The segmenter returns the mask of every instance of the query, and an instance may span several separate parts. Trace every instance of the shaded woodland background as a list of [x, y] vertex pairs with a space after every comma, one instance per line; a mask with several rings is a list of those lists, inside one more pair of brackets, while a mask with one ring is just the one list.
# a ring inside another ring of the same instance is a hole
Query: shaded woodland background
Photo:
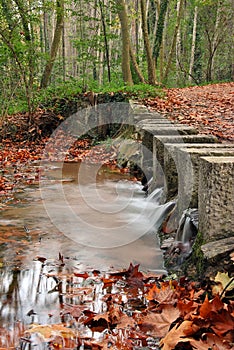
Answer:
[[[162, 85], [169, 87], [204, 84], [212, 82], [229, 81], [233, 78], [232, 46], [233, 42], [232, 0], [194, 0], [190, 1], [180, 0], [118, 0], [114, 1], [100, 0], [52, 0], [0, 0], [0, 81], [1, 85], [0, 98], [2, 116], [19, 111], [33, 112], [36, 106], [54, 95], [73, 94], [87, 90], [100, 91], [107, 89], [111, 91], [127, 85], [139, 84]], [[146, 85], [142, 85], [143, 91]]]

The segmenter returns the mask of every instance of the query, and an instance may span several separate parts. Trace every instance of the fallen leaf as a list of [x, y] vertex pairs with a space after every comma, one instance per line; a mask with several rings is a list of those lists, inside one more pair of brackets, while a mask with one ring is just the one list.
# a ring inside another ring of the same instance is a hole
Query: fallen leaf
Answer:
[[198, 326], [194, 325], [195, 324], [191, 321], [185, 320], [187, 321], [184, 321], [179, 325], [174, 326], [168, 333], [160, 342], [160, 347], [162, 347], [162, 350], [170, 350], [174, 349], [176, 345], [180, 342], [189, 342], [190, 340], [189, 336], [193, 335], [199, 328]]
[[216, 275], [214, 281], [218, 284], [214, 286], [213, 285], [212, 291], [213, 295], [219, 294], [219, 295], [223, 292], [224, 288], [226, 291], [230, 291], [234, 289], [234, 279], [229, 277], [228, 274], [229, 273], [224, 273], [218, 272]]
[[163, 308], [161, 313], [151, 312], [147, 313], [144, 317], [143, 313], [140, 317], [140, 321], [138, 321], [138, 324], [141, 330], [144, 331], [153, 336], [161, 338], [166, 336], [171, 324], [180, 316], [180, 312], [178, 308], [174, 307], [171, 305], [165, 305]]

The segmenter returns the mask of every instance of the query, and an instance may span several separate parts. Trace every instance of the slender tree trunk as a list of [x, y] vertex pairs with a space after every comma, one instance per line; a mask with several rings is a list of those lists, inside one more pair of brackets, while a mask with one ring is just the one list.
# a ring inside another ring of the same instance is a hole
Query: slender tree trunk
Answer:
[[138, 16], [139, 10], [139, 0], [136, 0], [135, 10], [136, 12], [135, 29], [135, 40], [136, 44], [135, 42], [136, 50], [136, 57], [138, 63], [139, 61], [138, 62], [139, 56], [139, 20]]
[[128, 19], [127, 14], [126, 5], [124, 0], [116, 0], [117, 10], [121, 25], [122, 45], [122, 70], [123, 78], [124, 82], [128, 85], [133, 85], [132, 74], [131, 75], [130, 62], [130, 41], [128, 25]]
[[[160, 48], [159, 54], [160, 56], [160, 82], [164, 81], [163, 80], [164, 68], [165, 53], [166, 39], [166, 30], [163, 30], [161, 43]], [[168, 7], [167, 10], [165, 14], [164, 23], [164, 27], [167, 28], [168, 20]]]
[[192, 38], [191, 53], [190, 60], [189, 73], [189, 77], [188, 78], [190, 84], [192, 81], [192, 76], [194, 63], [195, 55], [195, 51], [197, 28], [197, 24], [198, 8], [196, 5], [194, 11], [193, 29]]
[[[176, 78], [177, 84], [179, 84], [180, 76], [181, 58], [181, 27], [179, 26], [178, 28], [176, 40]], [[179, 12], [179, 8], [180, 4], [181, 3], [177, 2], [177, 13]]]
[[153, 59], [152, 54], [152, 52], [149, 39], [147, 24], [146, 9], [146, 5], [145, 0], [140, 0], [141, 9], [142, 21], [142, 29], [143, 33], [144, 45], [146, 53], [147, 62], [148, 74], [148, 80], [149, 84], [154, 85], [156, 84], [156, 79], [155, 68]]
[[172, 43], [168, 58], [163, 79], [166, 83], [168, 77], [169, 71], [171, 67], [171, 64], [173, 56], [175, 49], [177, 36], [179, 29], [182, 16], [182, 13], [184, 0], [178, 0], [178, 5], [177, 10], [178, 8], [177, 15], [176, 24], [173, 37]]
[[63, 80], [65, 83], [66, 77], [66, 39], [65, 30], [65, 26], [63, 26], [62, 35], [62, 57], [63, 73]]
[[54, 33], [54, 37], [52, 43], [50, 52], [50, 56], [47, 62], [42, 76], [41, 81], [40, 87], [42, 88], [46, 88], [48, 86], [52, 71], [56, 57], [58, 52], [59, 46], [61, 40], [63, 28], [64, 18], [64, 0], [57, 0], [56, 13], [56, 24]]
[[136, 58], [131, 45], [130, 46], [130, 55], [133, 67], [135, 71], [135, 72], [138, 77], [140, 81], [141, 82], [145, 84], [146, 82], [142, 73], [137, 62]]
[[156, 32], [156, 36], [153, 48], [153, 56], [157, 67], [157, 62], [159, 55], [160, 49], [162, 42], [163, 35], [165, 22], [165, 19], [167, 11], [169, 0], [162, 0], [161, 2], [159, 15]]
[[111, 82], [111, 75], [110, 60], [109, 49], [107, 37], [106, 25], [105, 18], [103, 10], [103, 5], [101, 0], [99, 0], [99, 6], [101, 15], [101, 19], [103, 30], [104, 39], [105, 45], [105, 52], [106, 60], [108, 75], [108, 81]]
[[218, 1], [216, 16], [216, 17], [213, 40], [210, 41], [209, 57], [208, 60], [207, 67], [206, 78], [207, 82], [213, 81], [212, 80], [212, 73], [214, 61], [215, 54], [219, 44], [221, 42], [220, 37], [221, 37], [220, 28], [221, 16], [221, 12], [223, 1], [221, 0], [222, 1]]
[[[50, 48], [49, 40], [48, 35], [48, 14], [44, 9], [43, 14], [43, 25], [44, 41], [44, 48], [45, 52], [49, 52]], [[43, 4], [44, 6], [44, 2], [43, 0]]]

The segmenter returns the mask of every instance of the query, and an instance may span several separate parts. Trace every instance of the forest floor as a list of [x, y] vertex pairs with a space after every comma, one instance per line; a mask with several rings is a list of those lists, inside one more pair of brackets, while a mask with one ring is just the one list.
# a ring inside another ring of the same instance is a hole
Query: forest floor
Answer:
[[202, 86], [198, 86], [183, 88], [179, 88], [165, 89], [166, 98], [145, 99], [144, 102], [152, 111], [156, 111], [160, 113], [171, 120], [176, 122], [193, 126], [201, 133], [206, 134], [213, 134], [223, 141], [234, 141], [234, 82], [230, 83], [224, 83]]
[[[137, 266], [130, 265], [128, 269], [107, 274], [97, 271], [66, 271], [67, 260], [58, 252], [58, 260], [52, 262], [43, 257], [34, 257], [42, 264], [42, 268], [58, 270], [58, 272], [46, 272], [42, 274], [47, 278], [53, 278], [58, 282], [56, 292], [65, 294], [64, 289], [69, 291], [67, 298], [72, 302], [60, 304], [61, 324], [54, 324], [51, 320], [49, 324], [39, 325], [32, 324], [30, 328], [24, 327], [16, 334], [24, 349], [34, 345], [35, 333], [51, 349], [92, 349], [135, 350], [139, 349], [188, 350], [196, 349], [203, 350], [215, 350], [232, 349], [234, 344], [234, 302], [233, 298], [234, 282], [226, 273], [218, 273], [213, 280], [189, 281], [186, 277], [179, 280], [169, 280], [163, 276], [142, 273]], [[221, 141], [234, 142], [234, 118], [233, 114], [234, 96], [234, 82], [197, 87], [165, 90], [165, 98], [148, 99], [143, 102], [152, 110], [156, 110], [169, 119], [194, 126], [202, 133], [216, 135]], [[31, 135], [37, 133], [39, 139], [25, 139], [28, 116], [19, 114], [8, 118], [15, 133], [12, 138], [8, 132], [0, 145], [0, 181], [1, 209], [7, 209], [9, 197], [13, 197], [18, 185], [24, 182], [26, 186], [35, 185], [39, 182], [40, 173], [31, 171], [30, 162], [39, 161], [48, 138], [40, 133], [40, 118], [45, 118], [45, 111], [37, 110], [35, 118], [36, 124], [31, 126]], [[90, 140], [82, 140], [75, 143], [66, 158], [69, 161], [80, 161], [87, 155], [90, 157]], [[3, 329], [0, 323], [0, 349], [15, 349], [15, 340], [11, 342], [13, 329]], [[98, 298], [99, 307], [99, 313], [93, 310], [94, 298]], [[69, 288], [59, 289], [66, 277]], [[53, 312], [48, 309], [48, 317], [53, 321]], [[94, 152], [93, 158], [102, 156], [108, 162], [108, 158]], [[91, 331], [99, 337], [89, 336], [87, 330]], [[0, 270], [5, 268], [4, 263], [0, 261]], [[76, 304], [77, 295], [82, 302]], [[230, 256], [234, 262], [234, 253]], [[116, 165], [111, 162], [111, 167]]]

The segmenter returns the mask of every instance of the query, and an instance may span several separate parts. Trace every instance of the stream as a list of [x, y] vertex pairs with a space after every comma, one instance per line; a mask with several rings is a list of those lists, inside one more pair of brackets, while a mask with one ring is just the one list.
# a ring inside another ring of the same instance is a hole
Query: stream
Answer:
[[56, 310], [52, 323], [59, 322], [59, 308], [60, 303], [58, 293], [47, 293], [56, 286], [55, 279], [42, 279], [42, 262], [46, 261], [48, 266], [60, 258], [64, 259], [66, 269], [75, 270], [81, 272], [96, 270], [106, 271], [127, 268], [130, 262], [134, 264], [140, 264], [140, 269], [153, 271], [160, 274], [166, 273], [163, 264], [163, 256], [155, 233], [165, 217], [166, 213], [171, 209], [171, 203], [159, 205], [160, 189], [156, 191], [154, 196], [146, 199], [140, 183], [131, 181], [129, 175], [111, 171], [105, 167], [100, 168], [92, 164], [64, 163], [48, 163], [43, 166], [42, 179], [39, 186], [26, 186], [16, 196], [19, 203], [13, 204], [1, 212], [0, 223], [1, 234], [0, 249], [0, 311], [1, 317], [0, 326], [1, 336], [0, 346], [4, 346], [4, 329], [14, 329], [14, 337], [17, 337], [17, 323], [24, 325], [30, 324], [35, 311], [33, 322], [44, 324], [49, 322], [48, 310]]

